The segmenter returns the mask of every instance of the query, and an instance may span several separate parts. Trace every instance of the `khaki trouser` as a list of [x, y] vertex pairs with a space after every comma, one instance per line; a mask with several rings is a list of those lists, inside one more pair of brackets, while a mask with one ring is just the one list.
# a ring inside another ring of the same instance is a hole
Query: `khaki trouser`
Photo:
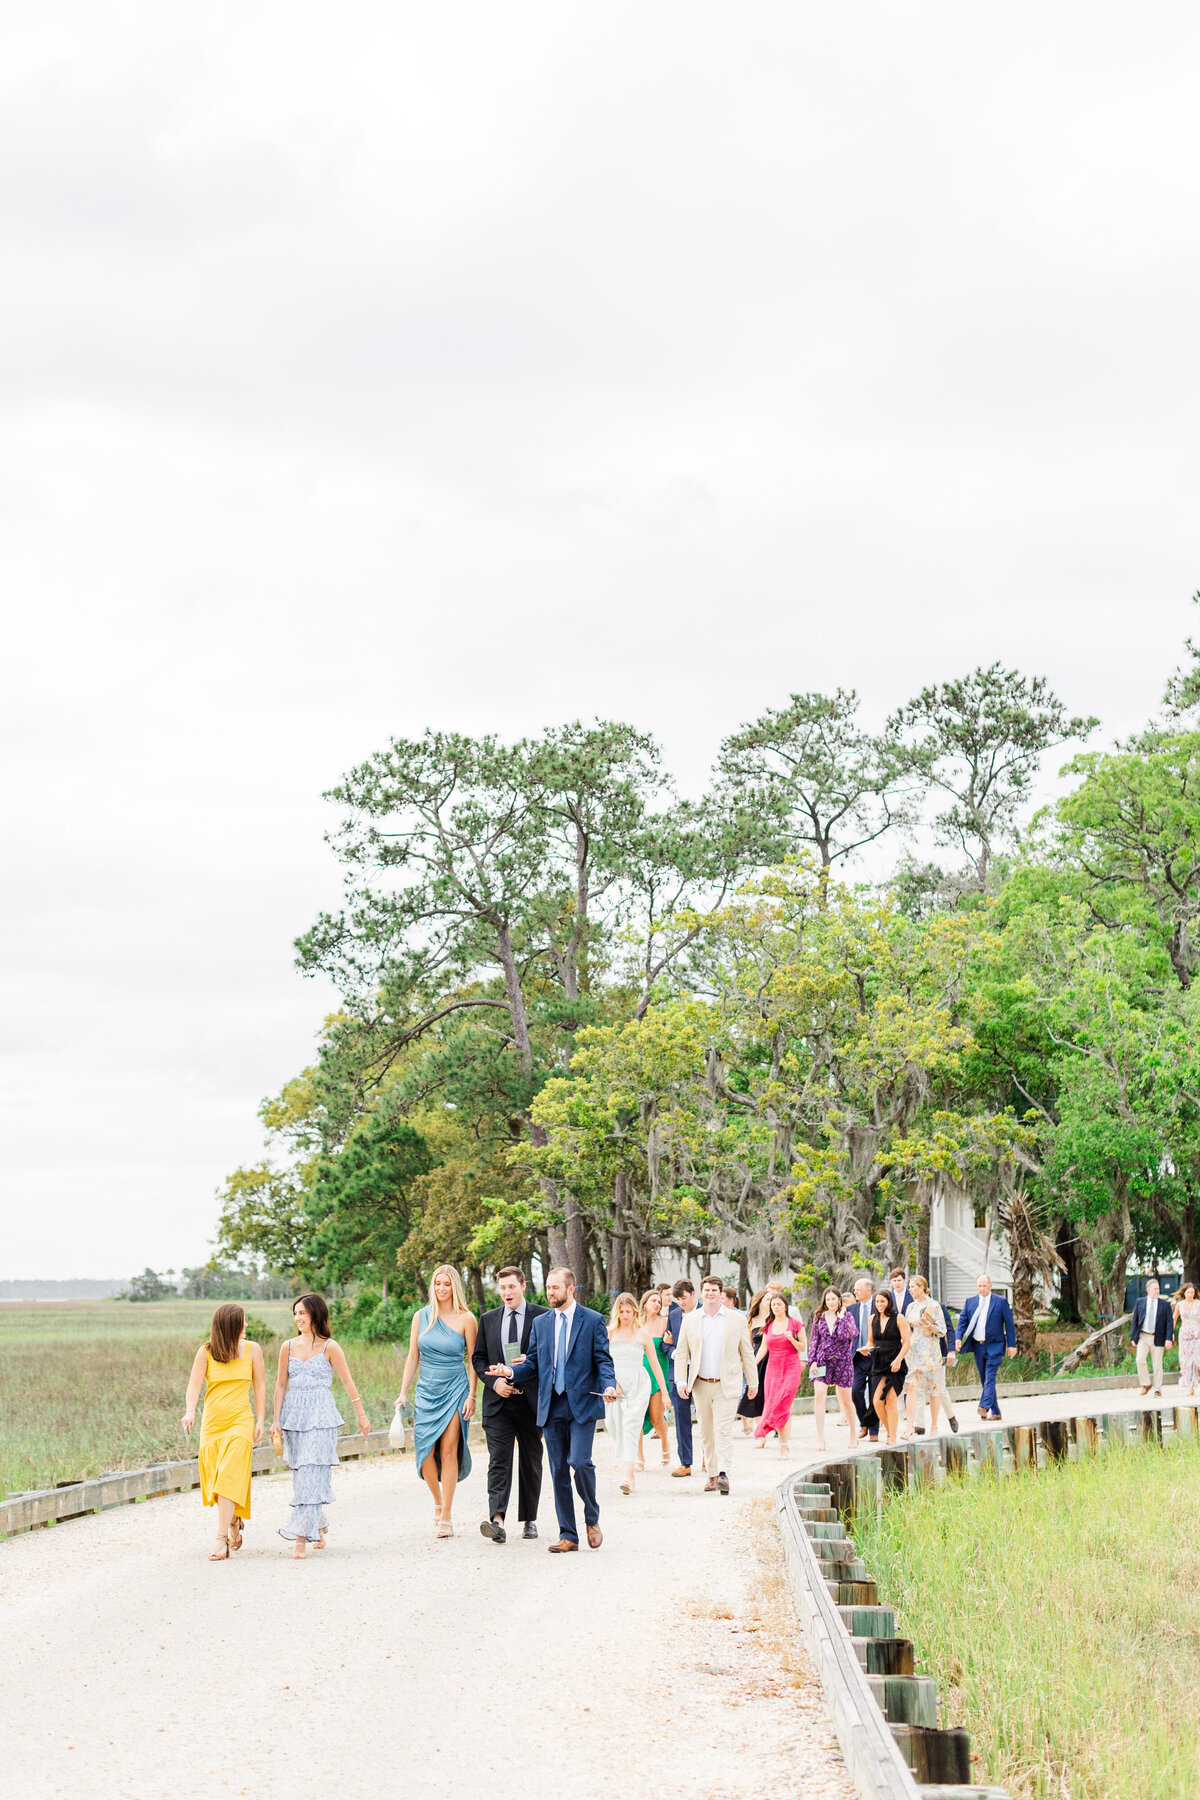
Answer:
[[[1139, 1335], [1136, 1351], [1136, 1357], [1140, 1386], [1147, 1387], [1153, 1385], [1155, 1391], [1162, 1393], [1164, 1346], [1154, 1346], [1152, 1332], [1143, 1331]], [[1154, 1379], [1152, 1384], [1149, 1369], [1149, 1358], [1153, 1359]]]
[[[945, 1363], [939, 1362], [933, 1384], [933, 1391], [936, 1395], [942, 1408], [941, 1422], [946, 1423], [954, 1414], [954, 1407], [947, 1389]], [[926, 1420], [926, 1393], [919, 1384], [916, 1388], [916, 1404], [913, 1424], [924, 1427]]]
[[731, 1463], [732, 1433], [738, 1398], [724, 1395], [720, 1382], [697, 1378], [693, 1391], [701, 1438], [704, 1468], [709, 1477], [728, 1471]]

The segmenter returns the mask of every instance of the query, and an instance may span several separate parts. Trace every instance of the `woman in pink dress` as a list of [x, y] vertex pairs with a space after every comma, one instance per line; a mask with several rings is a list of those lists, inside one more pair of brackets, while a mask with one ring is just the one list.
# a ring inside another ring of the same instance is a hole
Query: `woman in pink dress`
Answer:
[[774, 1430], [779, 1434], [781, 1459], [787, 1459], [792, 1416], [792, 1405], [799, 1387], [806, 1355], [806, 1338], [803, 1324], [789, 1317], [787, 1304], [782, 1294], [772, 1293], [770, 1312], [757, 1357], [758, 1363], [767, 1359], [764, 1389], [765, 1394], [763, 1412], [755, 1431], [756, 1438], [765, 1438], [769, 1431]]

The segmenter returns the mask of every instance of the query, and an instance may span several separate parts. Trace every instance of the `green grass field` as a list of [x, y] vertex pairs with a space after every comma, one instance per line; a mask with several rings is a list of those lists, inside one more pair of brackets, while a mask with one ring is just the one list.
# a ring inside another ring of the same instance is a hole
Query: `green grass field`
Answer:
[[[110, 1301], [65, 1301], [0, 1305], [0, 1491], [10, 1493], [187, 1456], [190, 1448], [179, 1425], [192, 1358], [207, 1334], [212, 1303], [183, 1301], [135, 1304]], [[347, 1345], [350, 1368], [364, 1395], [373, 1427], [389, 1424], [401, 1369], [389, 1345]], [[279, 1334], [263, 1345], [267, 1361], [269, 1420], [279, 1336], [291, 1331], [291, 1315], [286, 1303], [257, 1301], [246, 1309]], [[353, 1426], [353, 1411], [336, 1381], [334, 1392], [348, 1426]]]
[[878, 1580], [881, 1600], [895, 1606], [899, 1632], [915, 1641], [919, 1669], [937, 1678], [946, 1723], [968, 1728], [979, 1761], [973, 1777], [1005, 1787], [1018, 1800], [1194, 1800], [1200, 1785], [1200, 1446], [1187, 1442], [1160, 1449], [1112, 1447], [1102, 1455], [1030, 1476], [979, 1479], [906, 1494], [856, 1519], [853, 1536]]

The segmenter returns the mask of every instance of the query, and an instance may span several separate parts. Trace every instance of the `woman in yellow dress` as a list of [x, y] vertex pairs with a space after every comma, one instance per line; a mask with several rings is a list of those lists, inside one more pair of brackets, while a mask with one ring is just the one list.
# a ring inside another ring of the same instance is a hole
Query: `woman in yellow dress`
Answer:
[[[214, 1310], [208, 1342], [197, 1351], [187, 1389], [183, 1427], [190, 1434], [203, 1384], [205, 1396], [198, 1456], [203, 1505], [218, 1507], [217, 1542], [209, 1560], [227, 1560], [231, 1548], [241, 1548], [241, 1522], [250, 1518], [251, 1450], [262, 1441], [265, 1410], [265, 1367], [260, 1345], [244, 1340], [245, 1314], [242, 1306], [228, 1302]], [[254, 1404], [253, 1414], [249, 1400], [252, 1387]]]

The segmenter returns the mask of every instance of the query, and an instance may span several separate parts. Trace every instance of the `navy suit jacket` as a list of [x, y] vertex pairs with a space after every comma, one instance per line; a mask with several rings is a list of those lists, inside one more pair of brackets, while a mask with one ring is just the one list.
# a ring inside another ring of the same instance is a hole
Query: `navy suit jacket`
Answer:
[[[990, 1297], [983, 1348], [992, 1349], [1006, 1347], [1016, 1349], [1015, 1321], [1009, 1301], [1003, 1296], [993, 1292]], [[979, 1303], [979, 1295], [973, 1295], [965, 1302], [959, 1320], [956, 1339], [956, 1349], [961, 1349], [968, 1338]], [[971, 1338], [968, 1348], [974, 1351], [977, 1341]]]
[[855, 1344], [855, 1354], [858, 1354], [860, 1347], [866, 1352], [867, 1344], [863, 1331], [860, 1309], [865, 1311], [867, 1329], [874, 1309], [874, 1298], [863, 1303], [855, 1301], [845, 1309], [859, 1329], [860, 1335]]
[[[1172, 1302], [1160, 1293], [1158, 1300], [1154, 1329], [1154, 1346], [1163, 1347], [1172, 1341], [1174, 1336]], [[1136, 1346], [1140, 1333], [1144, 1329], [1147, 1310], [1147, 1298], [1143, 1296], [1136, 1299], [1131, 1320], [1131, 1341]]]
[[[616, 1374], [609, 1347], [607, 1324], [598, 1314], [576, 1302], [568, 1346], [565, 1391], [572, 1417], [578, 1423], [604, 1418], [603, 1391], [617, 1388]], [[532, 1323], [525, 1359], [516, 1365], [514, 1380], [521, 1385], [537, 1380], [537, 1424], [545, 1426], [554, 1392], [553, 1375], [555, 1334], [559, 1313], [552, 1309], [540, 1314]]]

